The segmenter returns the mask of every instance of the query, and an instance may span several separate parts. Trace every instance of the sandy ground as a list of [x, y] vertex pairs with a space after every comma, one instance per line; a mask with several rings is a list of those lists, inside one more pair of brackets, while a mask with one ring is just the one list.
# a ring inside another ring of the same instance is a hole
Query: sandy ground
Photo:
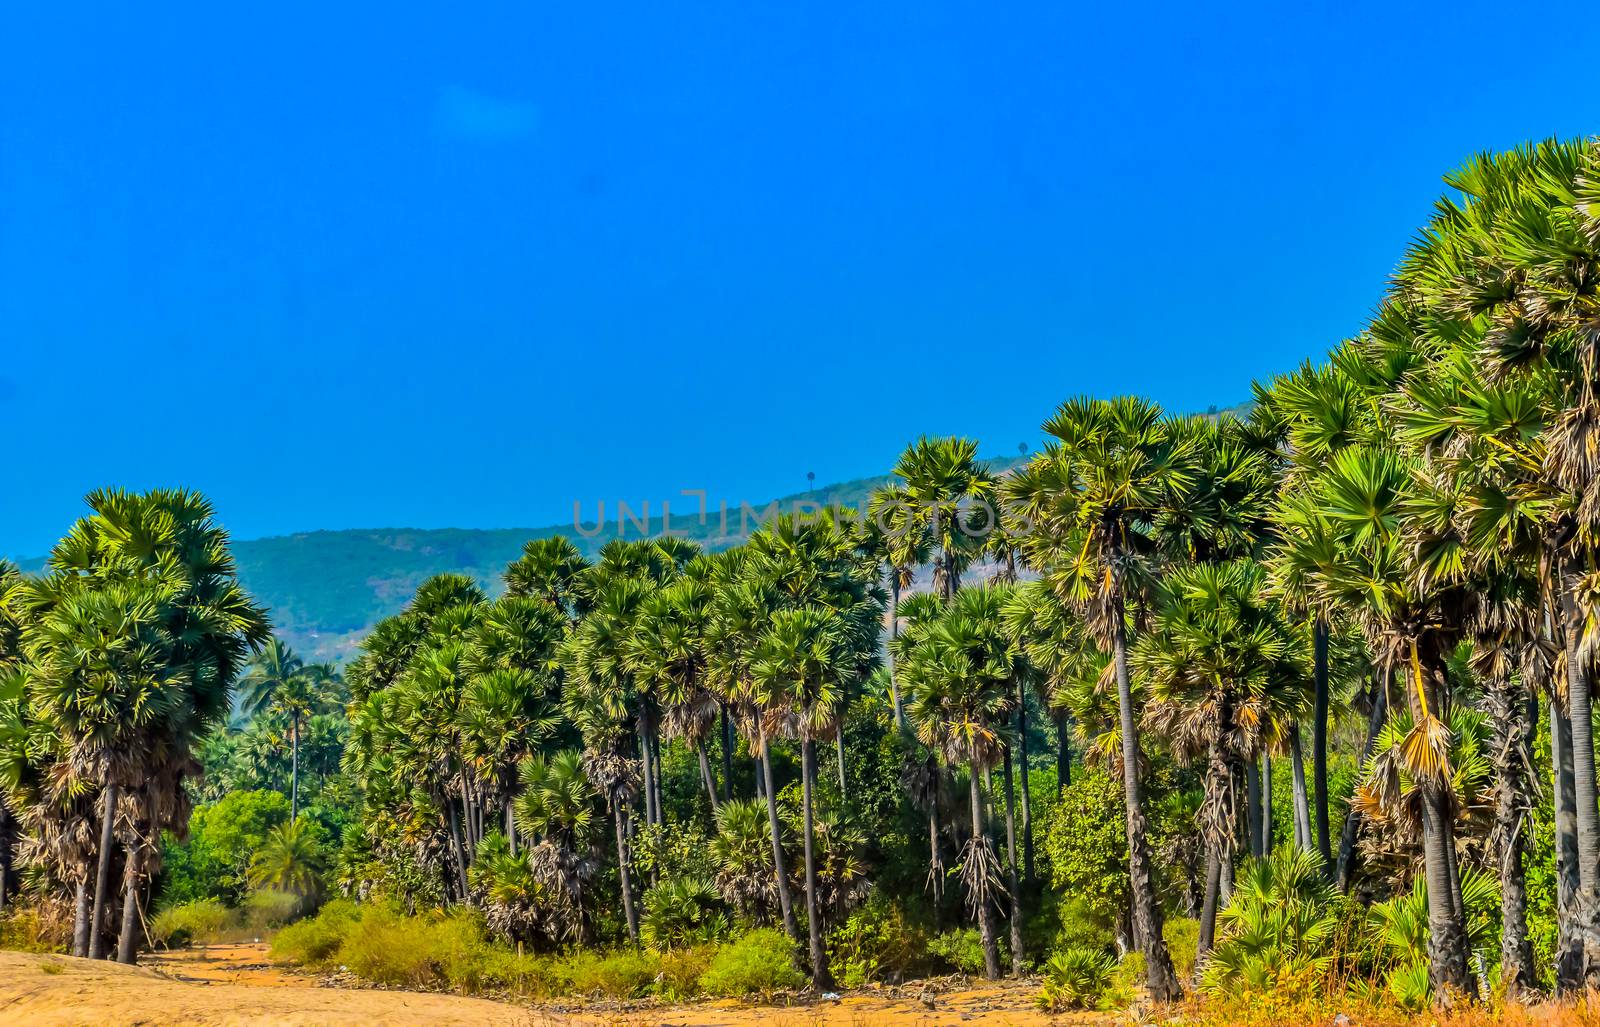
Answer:
[[33, 1027], [92, 1025], [187, 1027], [194, 1025], [510, 1025], [517, 1027], [910, 1027], [1039, 1027], [1043, 1025], [1112, 1024], [1117, 1017], [1089, 1014], [1047, 1017], [1032, 1007], [1036, 985], [1012, 984], [912, 996], [867, 992], [809, 1006], [761, 1007], [726, 1002], [624, 1009], [538, 1008], [446, 995], [319, 986], [317, 979], [291, 973], [268, 962], [264, 944], [239, 944], [145, 957], [145, 965], [134, 967], [55, 956], [0, 952], [0, 1024]]

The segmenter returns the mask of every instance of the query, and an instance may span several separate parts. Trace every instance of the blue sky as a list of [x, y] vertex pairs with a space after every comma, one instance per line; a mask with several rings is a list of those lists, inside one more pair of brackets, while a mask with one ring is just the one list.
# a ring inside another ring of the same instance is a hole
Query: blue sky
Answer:
[[962, 433], [1009, 453], [1067, 396], [1140, 392], [1184, 411], [1244, 399], [1251, 378], [1285, 370], [1356, 330], [1449, 170], [1476, 150], [1600, 131], [1593, 65], [1600, 29], [1587, 5], [1522, 14], [1497, 4], [1156, 5], [918, 3], [549, 5], [272, 4], [36, 5], [8, 10], [0, 30], [0, 414], [5, 425], [0, 554], [42, 553], [97, 485], [185, 484], [208, 492], [238, 537], [352, 526], [533, 526], [569, 520], [573, 501], [661, 499], [693, 487], [738, 501], [881, 471], [916, 433]]

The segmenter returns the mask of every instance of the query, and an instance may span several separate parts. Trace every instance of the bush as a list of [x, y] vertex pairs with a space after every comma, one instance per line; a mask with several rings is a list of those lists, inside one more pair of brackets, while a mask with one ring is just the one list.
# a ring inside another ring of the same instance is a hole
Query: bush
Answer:
[[655, 993], [664, 999], [671, 1001], [679, 1001], [695, 997], [700, 991], [700, 979], [709, 968], [719, 949], [717, 945], [708, 944], [679, 948], [661, 955], [659, 972], [656, 978]]
[[196, 942], [206, 943], [215, 940], [234, 920], [233, 914], [217, 899], [207, 898], [185, 902], [163, 909], [151, 921], [150, 930], [153, 941], [166, 947], [180, 947]]
[[570, 957], [564, 967], [567, 988], [571, 993], [583, 995], [599, 995], [615, 999], [638, 998], [648, 994], [660, 971], [661, 959], [654, 953], [631, 950], [621, 950], [607, 954], [581, 950]]
[[1054, 953], [1045, 965], [1043, 987], [1039, 1000], [1040, 1007], [1050, 1011], [1098, 1008], [1111, 988], [1117, 961], [1101, 949], [1076, 947]]
[[780, 930], [760, 929], [749, 932], [739, 939], [720, 948], [699, 981], [701, 990], [711, 995], [726, 997], [741, 997], [753, 994], [767, 999], [779, 991], [799, 989], [806, 981], [794, 964], [793, 949], [789, 940]]
[[1163, 929], [1163, 936], [1176, 972], [1180, 979], [1187, 980], [1191, 977], [1197, 956], [1199, 923], [1196, 919], [1184, 917], [1175, 917], [1166, 920]]
[[471, 990], [481, 985], [482, 976], [479, 957], [486, 947], [481, 925], [472, 915], [458, 912], [440, 916], [408, 918], [382, 906], [369, 908], [352, 926], [336, 954], [337, 962], [359, 976], [382, 985], [422, 988], [452, 987]]
[[982, 975], [985, 971], [985, 958], [979, 932], [973, 927], [946, 932], [933, 938], [928, 945], [928, 952], [942, 960], [956, 971], [972, 976]]
[[833, 930], [829, 940], [831, 965], [845, 988], [857, 988], [868, 982], [886, 980], [897, 982], [927, 960], [928, 941], [923, 931], [909, 922], [901, 905], [875, 892], [866, 904], [851, 914], [845, 922]]
[[301, 897], [291, 893], [269, 889], [259, 889], [249, 894], [242, 908], [244, 925], [258, 933], [290, 923], [302, 909], [304, 902]]
[[69, 903], [35, 899], [25, 904], [12, 904], [5, 915], [0, 917], [0, 949], [34, 952], [64, 952], [68, 948], [72, 932], [72, 910]]
[[272, 939], [271, 952], [273, 958], [311, 968], [323, 968], [334, 965], [334, 957], [361, 914], [358, 908], [351, 900], [337, 900], [324, 906], [317, 916], [302, 920], [285, 927]]

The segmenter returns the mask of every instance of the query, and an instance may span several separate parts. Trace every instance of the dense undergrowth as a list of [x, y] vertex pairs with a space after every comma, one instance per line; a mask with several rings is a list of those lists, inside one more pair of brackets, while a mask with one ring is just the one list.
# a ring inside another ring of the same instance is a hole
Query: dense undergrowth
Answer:
[[731, 941], [691, 944], [662, 951], [650, 949], [574, 949], [565, 953], [522, 953], [489, 937], [480, 915], [464, 909], [411, 916], [384, 904], [356, 904], [342, 899], [329, 904], [317, 915], [286, 927], [271, 941], [274, 959], [322, 972], [345, 972], [376, 985], [536, 999], [592, 997], [620, 1000], [653, 997], [675, 1002], [701, 996], [764, 997], [800, 988], [805, 981], [793, 964], [791, 943], [777, 930], [754, 929]]

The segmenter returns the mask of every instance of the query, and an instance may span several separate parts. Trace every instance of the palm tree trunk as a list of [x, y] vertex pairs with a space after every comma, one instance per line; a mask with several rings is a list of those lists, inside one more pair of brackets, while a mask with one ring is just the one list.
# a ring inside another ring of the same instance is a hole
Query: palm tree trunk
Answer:
[[518, 853], [517, 838], [512, 803], [508, 800], [505, 805], [504, 812], [504, 827], [510, 854], [514, 856]]
[[1156, 895], [1139, 779], [1139, 745], [1128, 664], [1125, 612], [1118, 583], [1118, 590], [1113, 599], [1112, 622], [1113, 652], [1118, 689], [1119, 713], [1134, 933], [1145, 953], [1148, 993], [1156, 1002], [1172, 1002], [1182, 995], [1163, 935], [1163, 917]]
[[1258, 860], [1264, 856], [1265, 852], [1263, 835], [1262, 794], [1259, 764], [1254, 757], [1245, 762], [1246, 790], [1246, 808], [1248, 840], [1251, 857]]
[[777, 810], [776, 793], [771, 763], [770, 745], [763, 726], [760, 730], [761, 764], [769, 823], [769, 829], [773, 855], [775, 883], [785, 930], [793, 942], [799, 943], [800, 937], [793, 906], [782, 842], [781, 828]]
[[[1335, 877], [1337, 889], [1348, 894], [1354, 879], [1356, 850], [1355, 846], [1359, 825], [1359, 817], [1353, 808], [1346, 815], [1343, 825]], [[1388, 682], [1386, 678], [1375, 690], [1361, 759], [1363, 764], [1369, 758], [1386, 721], [1388, 701]]]
[[[986, 977], [992, 980], [1000, 978], [1000, 965], [994, 918], [993, 904], [986, 895], [974, 896], [982, 946], [984, 953]], [[971, 819], [972, 835], [970, 851], [973, 859], [981, 848], [988, 844], [984, 828], [983, 810], [984, 804], [978, 768], [974, 766], [969, 769]]]
[[630, 940], [636, 947], [639, 942], [638, 932], [639, 928], [637, 915], [633, 901], [630, 866], [631, 858], [624, 818], [625, 814], [624, 804], [617, 797], [613, 797], [613, 808], [621, 897]]
[[1568, 690], [1568, 710], [1571, 727], [1573, 779], [1578, 855], [1579, 893], [1576, 905], [1579, 933], [1582, 939], [1585, 983], [1589, 988], [1600, 987], [1600, 810], [1597, 806], [1595, 756], [1588, 662], [1579, 654], [1578, 643], [1587, 615], [1573, 594], [1575, 575], [1571, 581], [1565, 578], [1560, 582], [1560, 596], [1564, 617]]
[[714, 779], [711, 772], [708, 756], [702, 743], [696, 742], [694, 747], [703, 783], [714, 819], [719, 807], [719, 803]]
[[933, 901], [936, 928], [942, 924], [942, 903], [944, 892], [944, 866], [940, 852], [939, 835], [940, 776], [936, 759], [930, 751], [926, 764], [931, 776], [932, 786], [928, 814], [928, 833], [930, 849], [930, 858], [928, 878]]
[[1271, 754], [1264, 754], [1261, 784], [1262, 808], [1262, 843], [1263, 857], [1270, 856], [1272, 850], [1274, 825], [1273, 816], [1273, 767]]
[[137, 954], [137, 929], [139, 925], [139, 886], [143, 847], [141, 843], [136, 843], [128, 847], [125, 863], [122, 918], [117, 954], [117, 961], [124, 964], [134, 964]]
[[1217, 916], [1219, 905], [1222, 865], [1225, 856], [1215, 844], [1207, 844], [1206, 881], [1198, 934], [1196, 953], [1196, 973], [1203, 966], [1204, 958], [1214, 947]]
[[1054, 718], [1057, 734], [1057, 778], [1058, 790], [1071, 785], [1071, 756], [1069, 730], [1066, 713], [1058, 711]]
[[466, 858], [462, 835], [462, 828], [456, 814], [454, 801], [446, 797], [445, 802], [445, 812], [448, 823], [456, 865], [461, 902], [466, 902], [469, 895]]
[[1556, 981], [1558, 993], [1567, 993], [1584, 987], [1582, 933], [1577, 929], [1579, 884], [1576, 820], [1576, 802], [1574, 794], [1570, 719], [1559, 698], [1553, 695], [1550, 699], [1550, 725], [1556, 852], [1557, 912]]
[[806, 737], [802, 741], [803, 819], [808, 933], [812, 986], [818, 993], [831, 989], [833, 985], [823, 941], [817, 890], [817, 868], [815, 851], [813, 794], [816, 771], [816, 747], [814, 738]]
[[843, 720], [841, 716], [841, 720], [835, 735], [837, 766], [837, 771], [841, 800], [848, 799], [848, 789], [846, 777], [846, 750]]
[[[897, 670], [891, 650], [888, 660], [889, 680], [895, 724], [901, 730], [906, 729], [906, 721], [898, 689]], [[898, 569], [891, 566], [889, 572], [891, 583], [891, 600], [889, 609], [890, 621], [890, 640], [898, 640], [898, 606], [900, 599], [900, 582]]]
[[12, 890], [13, 868], [14, 829], [15, 819], [4, 796], [0, 794], [0, 915], [4, 914], [9, 897]]
[[90, 895], [86, 867], [83, 874], [79, 878], [75, 886], [73, 941], [70, 954], [76, 957], [87, 957], [90, 933]]
[[1330, 833], [1329, 802], [1327, 772], [1327, 741], [1329, 710], [1329, 625], [1325, 614], [1318, 614], [1314, 627], [1313, 766], [1313, 777], [1317, 841], [1317, 850], [1322, 859], [1325, 875], [1333, 866]]
[[636, 717], [636, 729], [641, 760], [643, 792], [646, 826], [652, 826], [657, 823], [657, 812], [655, 804], [656, 794], [653, 781], [653, 765], [651, 757], [650, 738], [647, 715], [641, 707]]
[[1015, 808], [1011, 752], [1008, 745], [1004, 751], [1004, 792], [1006, 815], [1008, 888], [1010, 893], [1010, 932], [1011, 968], [1013, 976], [1021, 977], [1024, 972], [1024, 948], [1022, 930], [1021, 894], [1019, 884]]
[[721, 752], [723, 768], [723, 801], [732, 801], [733, 762], [734, 742], [726, 703], [719, 703], [719, 709]]
[[654, 790], [654, 801], [658, 826], [664, 826], [665, 821], [663, 795], [664, 788], [662, 764], [660, 731], [658, 717], [652, 708], [649, 719], [650, 736], [649, 740], [651, 757], [653, 761], [652, 786]]
[[1295, 723], [1289, 729], [1289, 741], [1291, 754], [1292, 786], [1296, 846], [1303, 851], [1310, 851], [1312, 847], [1312, 835], [1303, 754], [1299, 724]]
[[105, 912], [110, 884], [109, 877], [114, 836], [115, 810], [119, 788], [113, 784], [107, 784], [103, 791], [101, 835], [88, 943], [88, 958], [99, 959], [103, 953], [103, 929]]
[[1463, 920], [1459, 915], [1455, 898], [1454, 851], [1453, 831], [1448, 819], [1448, 802], [1438, 786], [1430, 783], [1423, 791], [1424, 856], [1428, 895], [1430, 937], [1428, 941], [1429, 975], [1436, 994], [1444, 999], [1451, 995], [1472, 996], [1475, 991], [1468, 964], [1468, 952]]
[[[1233, 798], [1233, 772], [1223, 754], [1220, 740], [1214, 736], [1210, 742], [1204, 783], [1204, 798], [1200, 811], [1198, 827], [1205, 842], [1207, 857], [1207, 879], [1200, 920], [1196, 966], [1200, 965], [1200, 958], [1214, 946], [1215, 929], [1225, 867], [1231, 865], [1231, 849], [1226, 840], [1234, 835]], [[1225, 707], [1219, 714], [1219, 722], [1232, 718], [1231, 710]]]
[[1021, 826], [1024, 856], [1024, 878], [1031, 883], [1035, 876], [1035, 855], [1031, 816], [1030, 775], [1029, 770], [1030, 766], [1027, 734], [1026, 693], [1025, 685], [1019, 680], [1018, 685], [1019, 700], [1018, 705], [1018, 731], [1020, 751]]
[[298, 717], [292, 717], [291, 722], [291, 821], [297, 820], [298, 808], [298, 749], [299, 745], [298, 724]]
[[1497, 842], [1502, 911], [1501, 986], [1513, 999], [1536, 988], [1536, 976], [1527, 928], [1527, 899], [1524, 861], [1528, 846], [1524, 820], [1529, 804], [1531, 757], [1525, 746], [1526, 690], [1508, 681], [1496, 681], [1484, 693], [1491, 712], [1493, 728], [1493, 761], [1496, 769], [1494, 838]]

